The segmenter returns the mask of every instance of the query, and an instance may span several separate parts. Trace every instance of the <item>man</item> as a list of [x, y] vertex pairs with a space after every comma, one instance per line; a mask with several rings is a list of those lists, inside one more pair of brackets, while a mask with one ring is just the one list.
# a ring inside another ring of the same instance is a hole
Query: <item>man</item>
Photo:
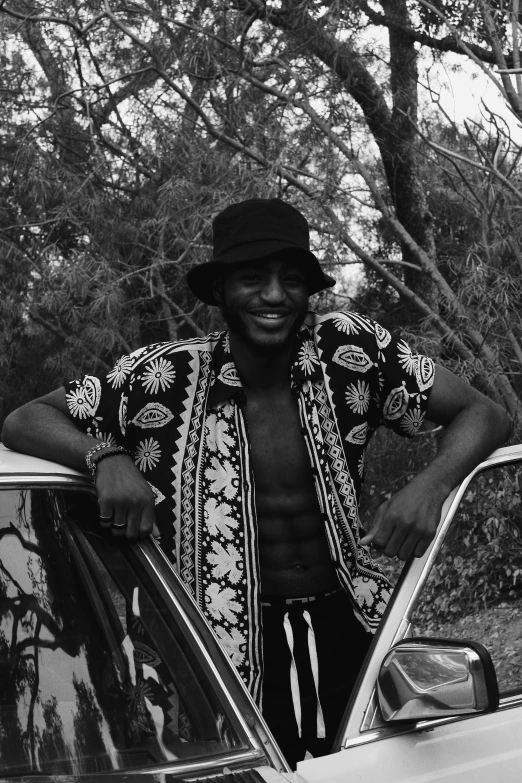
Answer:
[[[214, 258], [188, 272], [188, 285], [204, 303], [220, 307], [230, 329], [201, 339], [153, 345], [122, 358], [104, 379], [87, 376], [17, 410], [5, 423], [3, 435], [6, 446], [81, 468], [87, 463], [96, 479], [101, 524], [110, 527], [114, 536], [160, 535], [163, 547], [229, 653], [292, 765], [308, 751], [315, 755], [329, 750], [356, 676], [389, 598], [389, 584], [372, 558], [367, 544], [404, 560], [424, 553], [436, 530], [443, 502], [454, 485], [509, 435], [509, 419], [501, 408], [426, 357], [412, 355], [407, 345], [370, 320], [354, 313], [331, 313], [320, 317], [308, 313], [308, 296], [333, 284], [309, 249], [308, 223], [296, 209], [278, 199], [252, 199], [227, 207], [214, 221]], [[374, 429], [382, 423], [404, 436], [415, 435], [425, 416], [446, 428], [435, 460], [379, 509], [370, 533], [361, 532], [357, 510], [365, 447]]]

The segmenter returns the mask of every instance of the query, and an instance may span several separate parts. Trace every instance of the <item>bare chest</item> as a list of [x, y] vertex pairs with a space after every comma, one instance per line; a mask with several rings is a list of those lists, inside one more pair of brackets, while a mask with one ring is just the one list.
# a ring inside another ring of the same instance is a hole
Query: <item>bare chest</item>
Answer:
[[254, 396], [247, 399], [246, 412], [251, 449], [251, 457], [256, 489], [256, 502], [258, 514], [265, 512], [271, 514], [299, 513], [299, 509], [305, 510], [312, 503], [317, 503], [309, 453], [303, 432], [296, 400], [289, 389], [283, 393]]

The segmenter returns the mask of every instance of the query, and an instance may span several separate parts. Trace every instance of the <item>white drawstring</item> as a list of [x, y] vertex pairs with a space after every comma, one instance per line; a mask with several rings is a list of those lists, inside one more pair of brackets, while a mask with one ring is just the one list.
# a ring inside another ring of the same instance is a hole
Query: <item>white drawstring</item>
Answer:
[[325, 728], [324, 719], [319, 697], [319, 682], [318, 659], [316, 647], [315, 633], [313, 629], [310, 615], [308, 611], [304, 611], [303, 616], [308, 625], [308, 645], [312, 672], [316, 691], [317, 703], [317, 716], [316, 720], [317, 730], [317, 738], [321, 739], [325, 738]]
[[[301, 702], [297, 669], [294, 656], [294, 638], [288, 612], [284, 614], [284, 628], [290, 652], [292, 658], [290, 672], [290, 680], [292, 699], [297, 726], [299, 739], [302, 735], [301, 716], [302, 718]], [[322, 709], [319, 698], [319, 682], [318, 661], [315, 637], [310, 615], [308, 611], [304, 611], [303, 616], [308, 626], [308, 645], [311, 667], [316, 691], [317, 703], [317, 738], [321, 739], [325, 738], [325, 727]]]
[[301, 704], [297, 670], [293, 651], [294, 647], [294, 641], [293, 632], [289, 618], [288, 612], [286, 612], [284, 616], [284, 628], [287, 639], [287, 641], [292, 658], [290, 672], [290, 679], [292, 698], [294, 708], [294, 712], [297, 724], [299, 739], [302, 735], [301, 720]]

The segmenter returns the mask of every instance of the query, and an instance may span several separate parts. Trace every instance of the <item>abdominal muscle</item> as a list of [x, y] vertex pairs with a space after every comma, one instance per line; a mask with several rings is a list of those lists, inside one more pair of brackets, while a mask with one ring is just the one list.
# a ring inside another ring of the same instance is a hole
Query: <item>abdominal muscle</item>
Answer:
[[310, 595], [339, 586], [329, 551], [323, 526], [319, 514], [307, 513], [289, 517], [285, 515], [269, 517], [258, 516], [259, 550], [262, 592], [269, 595], [302, 596]]
[[309, 466], [299, 484], [299, 489], [287, 479], [285, 488], [269, 486], [263, 481], [256, 482], [256, 501], [259, 555], [261, 574], [261, 589], [264, 594], [298, 596], [310, 595], [339, 586], [326, 538], [326, 532], [315, 490], [315, 483]]
[[264, 594], [295, 596], [306, 596], [339, 586], [326, 537], [325, 527], [316, 492], [314, 479], [304, 438], [300, 430], [299, 416], [295, 400], [287, 394], [271, 396], [270, 400], [247, 400], [247, 416], [251, 446], [251, 457], [254, 476], [261, 580], [261, 589]]

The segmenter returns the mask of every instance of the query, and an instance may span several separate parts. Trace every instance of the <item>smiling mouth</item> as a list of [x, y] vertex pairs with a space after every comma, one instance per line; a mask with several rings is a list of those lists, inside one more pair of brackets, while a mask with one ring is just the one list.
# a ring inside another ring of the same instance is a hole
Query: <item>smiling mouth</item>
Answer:
[[276, 320], [280, 320], [287, 317], [288, 313], [264, 313], [255, 312], [251, 313], [256, 317], [274, 321]]

